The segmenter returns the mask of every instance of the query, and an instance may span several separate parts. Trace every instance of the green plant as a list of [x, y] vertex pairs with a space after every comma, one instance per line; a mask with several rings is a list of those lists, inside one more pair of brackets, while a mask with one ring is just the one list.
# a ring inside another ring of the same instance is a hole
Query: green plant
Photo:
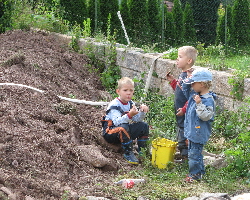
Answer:
[[59, 3], [60, 6], [63, 11], [61, 14], [62, 18], [65, 20], [69, 21], [70, 25], [76, 25], [74, 24], [82, 25], [83, 22], [86, 18], [87, 20], [87, 10], [86, 1], [84, 0], [76, 0], [72, 1], [64, 0], [60, 0]]
[[183, 43], [184, 27], [183, 15], [183, 11], [181, 7], [181, 4], [179, 0], [174, 0], [174, 5], [172, 13], [173, 13], [173, 17], [175, 26], [175, 38], [174, 36], [176, 44], [179, 45]]
[[128, 7], [131, 19], [129, 27], [130, 28], [129, 35], [131, 38], [131, 42], [132, 42], [139, 45], [143, 45], [147, 44], [148, 40], [148, 38], [146, 37], [150, 29], [149, 28], [148, 16], [147, 7], [147, 1], [145, 0], [139, 0], [141, 1], [135, 0], [130, 0], [128, 4]]
[[72, 104], [68, 103], [59, 103], [61, 104], [57, 104], [55, 107], [55, 110], [59, 113], [65, 115], [70, 114], [74, 114], [76, 111], [76, 106]]
[[0, 33], [2, 33], [9, 29], [11, 26], [11, 16], [14, 9], [11, 2], [12, 1], [2, 0], [0, 4]]
[[238, 136], [229, 142], [233, 144], [232, 145], [231, 148], [226, 150], [225, 152], [228, 157], [228, 165], [226, 168], [232, 175], [233, 176], [236, 178], [240, 176], [242, 177], [246, 177], [249, 176], [250, 163], [249, 159], [250, 155], [250, 131], [246, 131], [239, 134]]
[[72, 49], [77, 52], [79, 52], [80, 49], [79, 44], [79, 39], [81, 38], [82, 34], [82, 29], [80, 25], [79, 24], [75, 24], [72, 29], [72, 36], [70, 44], [69, 44]]
[[[150, 124], [151, 130], [150, 142], [151, 141], [158, 137], [162, 137], [167, 138], [172, 140], [176, 140], [176, 125], [174, 108], [173, 101], [174, 103], [173, 95], [166, 97], [157, 93], [159, 91], [150, 89], [146, 95], [144, 90], [145, 88], [144, 82], [136, 77], [134, 78], [135, 86], [134, 101], [140, 103], [138, 104], [144, 103], [149, 106], [150, 110], [150, 111], [147, 115], [145, 120]], [[145, 74], [141, 74], [142, 79], [143, 78]]]
[[232, 91], [231, 90], [230, 94], [233, 95], [236, 100], [240, 100], [241, 101], [243, 100], [244, 84], [244, 79], [248, 77], [249, 77], [249, 75], [247, 71], [242, 72], [244, 71], [242, 71], [238, 70], [234, 72], [234, 76], [233, 77], [228, 79], [228, 83], [233, 86]]
[[61, 200], [68, 200], [70, 198], [69, 195], [69, 191], [65, 190], [62, 196]]
[[90, 18], [87, 18], [87, 20], [84, 20], [83, 25], [84, 25], [83, 36], [84, 37], [90, 37], [91, 35], [91, 23]]
[[115, 38], [116, 34], [115, 32], [112, 36], [111, 33], [111, 16], [110, 14], [108, 18], [107, 29], [107, 35], [108, 45], [106, 45], [105, 54], [106, 52], [105, 59], [105, 68], [103, 72], [101, 74], [101, 80], [106, 89], [112, 93], [113, 93], [117, 85], [117, 80], [121, 78], [120, 71], [120, 67], [116, 65], [116, 45]]
[[230, 43], [235, 45], [236, 46], [248, 46], [250, 41], [250, 19], [249, 4], [247, 0], [238, 0], [234, 1], [234, 4], [232, 12], [232, 26], [231, 35], [230, 39], [231, 39]]
[[183, 31], [184, 41], [189, 44], [195, 44], [197, 41], [196, 35], [196, 31], [194, 27], [195, 27], [194, 25], [195, 23], [194, 22], [193, 13], [190, 4], [187, 2], [185, 6], [183, 18]]
[[112, 93], [112, 91], [114, 92], [115, 87], [116, 89], [117, 84], [117, 80], [121, 78], [120, 73], [120, 67], [118, 66], [110, 66], [105, 70], [103, 70], [105, 71], [101, 73], [101, 80], [103, 85], [106, 89]]
[[230, 148], [234, 146], [230, 141], [237, 137], [242, 133], [246, 133], [250, 124], [249, 120], [250, 114], [248, 110], [246, 108], [242, 107], [237, 110], [237, 112], [233, 111], [226, 110], [222, 111], [215, 116], [215, 119], [213, 123], [212, 130], [212, 134], [210, 139], [206, 146], [206, 149], [210, 152], [218, 153], [226, 151], [226, 149]]
[[[116, 0], [99, 0], [100, 8], [100, 15], [98, 21], [99, 26], [98, 28], [104, 33], [108, 36], [108, 34], [106, 31], [108, 30], [108, 26], [110, 26], [110, 34], [111, 34], [120, 28], [120, 22], [117, 15], [117, 11], [119, 10], [119, 2]], [[110, 19], [110, 24], [107, 24], [107, 20], [108, 22]]]
[[195, 0], [193, 1], [188, 1], [191, 3], [191, 7], [193, 11], [193, 13], [195, 25], [197, 40], [201, 42], [201, 43], [205, 43], [205, 46], [207, 46], [215, 43], [216, 37], [216, 33], [218, 14], [218, 9], [220, 4], [220, 0], [212, 0], [208, 1], [206, 0]]
[[178, 56], [178, 49], [176, 48], [172, 48], [168, 50], [168, 53], [163, 55], [162, 58], [174, 60], [176, 60]]
[[167, 7], [165, 5], [164, 7], [164, 11], [165, 15], [164, 19], [166, 26], [165, 24], [164, 39], [164, 45], [167, 44], [171, 45], [169, 46], [174, 46], [176, 42], [176, 40], [172, 38], [175, 38], [175, 31], [176, 33], [175, 26], [173, 17], [173, 13], [167, 11]]
[[75, 95], [71, 94], [69, 94], [69, 98], [75, 99], [77, 97]]
[[56, 32], [65, 33], [69, 31], [68, 22], [60, 17], [60, 8], [56, 9], [54, 8], [50, 10], [43, 4], [38, 4], [32, 9], [30, 5], [27, 2], [23, 1], [17, 1], [13, 4], [13, 10], [11, 20], [11, 25], [13, 29], [17, 29], [28, 30], [32, 27], [53, 32]]

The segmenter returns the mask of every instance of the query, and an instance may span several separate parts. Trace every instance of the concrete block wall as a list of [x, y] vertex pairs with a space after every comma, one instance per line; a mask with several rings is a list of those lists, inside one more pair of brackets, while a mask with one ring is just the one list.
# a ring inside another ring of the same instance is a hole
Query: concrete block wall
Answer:
[[[116, 60], [116, 64], [120, 67], [122, 76], [126, 76], [132, 78], [137, 77], [144, 80], [146, 84], [147, 76], [153, 64], [154, 70], [153, 76], [151, 80], [150, 87], [155, 88], [159, 88], [160, 94], [167, 96], [174, 93], [165, 77], [168, 71], [172, 71], [172, 74], [177, 78], [180, 73], [180, 70], [176, 68], [174, 60], [160, 58], [156, 59], [161, 54], [153, 53], [144, 53], [141, 49], [137, 49], [122, 47], [121, 45], [117, 45], [116, 51], [117, 55]], [[233, 76], [230, 72], [211, 70], [213, 77], [212, 90], [217, 94], [220, 100], [220, 105], [227, 109], [232, 110], [238, 107], [242, 103], [233, 99], [232, 95], [230, 95], [230, 91], [232, 90], [232, 86], [228, 84], [228, 79]], [[104, 57], [109, 55], [109, 50], [108, 45], [100, 42], [96, 42], [92, 39], [80, 39], [79, 44], [80, 48], [84, 50], [91, 45], [94, 50], [95, 56], [101, 60], [106, 61], [106, 57]], [[245, 85], [244, 90], [244, 97], [250, 97], [250, 78], [244, 80]], [[55, 34], [61, 42], [69, 44], [72, 37], [59, 34]], [[144, 73], [144, 78], [141, 77], [142, 73]], [[194, 66], [194, 68], [199, 68], [199, 66]]]

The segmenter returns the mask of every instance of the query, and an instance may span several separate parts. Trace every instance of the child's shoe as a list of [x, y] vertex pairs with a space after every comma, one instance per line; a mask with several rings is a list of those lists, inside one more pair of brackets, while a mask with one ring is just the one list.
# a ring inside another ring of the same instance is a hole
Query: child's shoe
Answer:
[[200, 181], [200, 179], [195, 179], [192, 177], [188, 175], [187, 175], [185, 179], [185, 182], [188, 183], [192, 183], [198, 181]]
[[132, 164], [139, 164], [139, 160], [137, 159], [132, 151], [131, 151], [124, 153], [124, 157], [127, 161], [128, 162]]
[[139, 164], [139, 162], [135, 155], [134, 156], [133, 149], [133, 144], [131, 139], [130, 141], [129, 141], [126, 143], [122, 143], [122, 146], [124, 150], [124, 157], [127, 161], [128, 162], [132, 164]]

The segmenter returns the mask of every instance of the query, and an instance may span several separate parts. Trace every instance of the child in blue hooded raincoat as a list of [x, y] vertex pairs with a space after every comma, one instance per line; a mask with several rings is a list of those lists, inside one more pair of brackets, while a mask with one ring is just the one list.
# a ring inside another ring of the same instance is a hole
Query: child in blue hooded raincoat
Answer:
[[183, 91], [188, 99], [188, 104], [186, 112], [185, 120], [184, 125], [184, 135], [187, 139], [188, 143], [188, 155], [189, 173], [185, 180], [190, 183], [196, 180], [200, 180], [205, 173], [205, 167], [204, 167], [202, 151], [204, 146], [208, 140], [211, 134], [211, 128], [215, 113], [215, 104], [216, 94], [208, 90], [211, 86], [212, 77], [212, 73], [206, 69], [202, 68], [196, 70], [191, 74], [189, 78], [185, 79], [183, 83]]

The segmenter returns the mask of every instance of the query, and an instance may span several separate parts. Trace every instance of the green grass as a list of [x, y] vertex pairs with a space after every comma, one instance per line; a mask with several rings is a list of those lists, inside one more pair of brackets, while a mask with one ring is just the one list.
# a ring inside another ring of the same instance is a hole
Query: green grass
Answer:
[[250, 77], [250, 56], [248, 55], [234, 55], [236, 56], [226, 57], [214, 57], [216, 56], [210, 57], [205, 57], [198, 58], [195, 65], [199, 66], [210, 67], [213, 69], [218, 70], [224, 70], [226, 71], [232, 69], [244, 71], [248, 71]]
[[136, 185], [131, 189], [127, 189], [120, 186], [114, 185], [106, 186], [106, 191], [111, 191], [112, 196], [116, 197], [119, 199], [129, 199], [133, 200], [140, 196], [146, 197], [151, 200], [168, 199], [174, 200], [176, 199], [180, 200], [188, 197], [195, 196], [200, 196], [201, 193], [227, 193], [231, 195], [238, 193], [241, 191], [249, 191], [250, 185], [245, 184], [245, 179], [232, 179], [229, 174], [225, 171], [216, 169], [211, 167], [207, 167], [207, 172], [205, 178], [200, 182], [196, 182], [191, 184], [183, 182], [188, 170], [187, 163], [181, 164], [173, 164], [170, 169], [159, 169], [151, 166], [150, 161], [150, 157], [148, 157], [146, 163], [143, 164], [142, 168], [140, 167], [136, 168], [128, 174], [121, 176], [117, 177], [117, 181], [124, 178], [144, 178], [147, 182], [140, 184]]
[[249, 49], [244, 48], [240, 49], [237, 50], [229, 46], [227, 51], [225, 48], [226, 47], [222, 45], [214, 46], [208, 46], [207, 48], [203, 48], [200, 44], [196, 47], [198, 50], [199, 54], [196, 62], [195, 65], [200, 66], [198, 65], [203, 66], [212, 68], [212, 69], [225, 71], [233, 69], [235, 70], [244, 72], [249, 74], [248, 77], [250, 76], [250, 53]]

